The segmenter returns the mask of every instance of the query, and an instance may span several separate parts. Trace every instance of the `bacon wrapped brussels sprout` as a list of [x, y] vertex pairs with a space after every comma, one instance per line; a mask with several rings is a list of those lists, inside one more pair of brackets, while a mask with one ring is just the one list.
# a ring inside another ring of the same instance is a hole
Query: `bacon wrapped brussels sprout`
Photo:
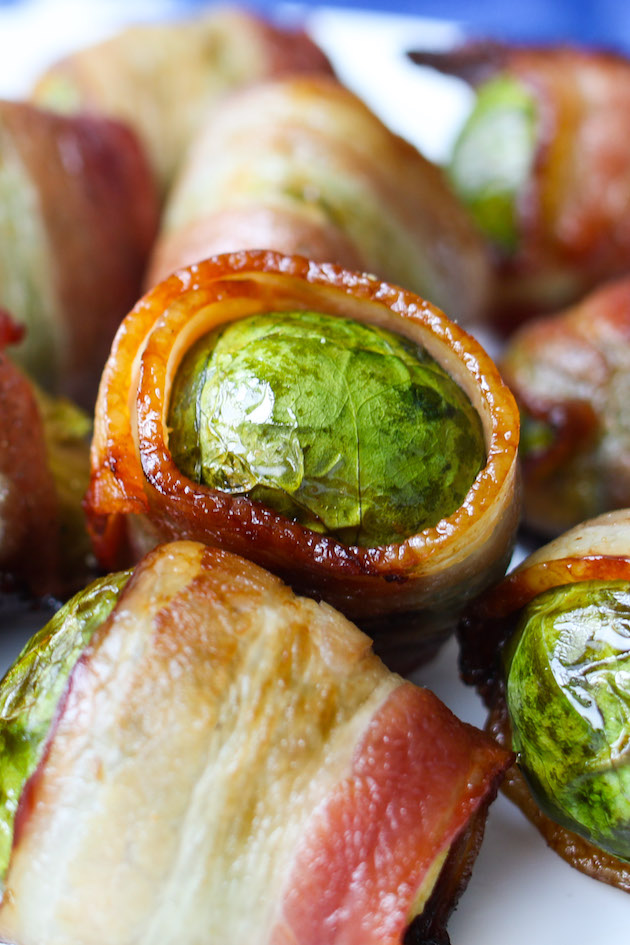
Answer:
[[423, 299], [370, 277], [294, 257], [254, 251], [219, 257], [179, 271], [143, 298], [122, 325], [104, 375], [97, 410], [87, 506], [99, 559], [109, 569], [121, 565], [161, 538], [190, 537], [240, 553], [280, 574], [302, 592], [331, 602], [373, 635], [398, 666], [437, 646], [463, 603], [505, 571], [518, 518], [516, 471], [519, 414], [493, 363], [476, 342]]
[[233, 945], [250, 937], [261, 943], [339, 943], [353, 940], [375, 945], [432, 941], [441, 936], [452, 906], [466, 883], [481, 837], [486, 811], [511, 756], [481, 732], [458, 721], [433, 694], [390, 673], [371, 651], [369, 640], [328, 605], [297, 597], [278, 579], [242, 558], [189, 541], [156, 548], [135, 570], [103, 578], [78, 595], [30, 642], [0, 686], [0, 869], [3, 895], [0, 905], [0, 937], [23, 945], [78, 945], [159, 939], [167, 945], [187, 945], [210, 938]]
[[526, 316], [567, 306], [604, 281], [627, 273], [630, 247], [630, 157], [627, 146], [630, 123], [630, 61], [621, 55], [568, 47], [528, 48], [474, 43], [440, 57], [418, 55], [414, 57], [465, 77], [476, 84], [476, 104], [456, 143], [450, 164], [450, 177], [456, 191], [469, 208], [494, 249], [496, 280], [495, 298], [490, 310], [493, 321], [507, 333]]
[[510, 340], [501, 359], [502, 374], [516, 398], [521, 412], [521, 452], [524, 489], [523, 520], [535, 532], [550, 537], [604, 511], [630, 506], [630, 423], [627, 407], [630, 372], [630, 280], [623, 279], [601, 288], [570, 309], [526, 324]]
[[489, 729], [499, 742], [517, 751], [517, 765], [508, 772], [504, 788], [545, 836], [548, 843], [572, 865], [598, 879], [630, 892], [630, 757], [628, 751], [630, 723], [630, 512], [622, 509], [585, 522], [533, 554], [500, 584], [477, 602], [461, 625], [462, 663], [466, 678], [480, 687], [491, 710]]
[[537, 802], [548, 815], [603, 850], [630, 862], [630, 762], [625, 761], [630, 721], [630, 582], [593, 580], [552, 588], [534, 599], [524, 608], [506, 654], [506, 702], [519, 763]]
[[0, 590], [31, 591], [37, 595], [52, 594], [66, 596], [84, 584], [89, 570], [91, 550], [82, 504], [89, 480], [89, 441], [92, 425], [87, 415], [68, 401], [46, 395], [7, 357], [3, 350], [22, 339], [22, 329], [0, 309]]
[[42, 593], [49, 592], [52, 587], [56, 565], [56, 549], [58, 545], [58, 523], [55, 483], [47, 461], [46, 441], [35, 394], [27, 378], [4, 353], [5, 346], [18, 341], [23, 333], [0, 308], [0, 590], [9, 588], [16, 581]]

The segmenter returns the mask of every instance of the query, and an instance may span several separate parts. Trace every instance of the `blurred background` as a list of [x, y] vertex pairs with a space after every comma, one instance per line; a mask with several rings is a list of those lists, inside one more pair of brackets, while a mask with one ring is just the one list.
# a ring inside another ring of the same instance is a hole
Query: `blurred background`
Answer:
[[[455, 21], [474, 31], [489, 32], [502, 37], [535, 40], [574, 39], [630, 49], [630, 5], [624, 0], [530, 0], [525, 3], [498, 2], [494, 0], [328, 0], [323, 4], [308, 0], [295, 4], [271, 2], [267, 0], [248, 0], [246, 5], [251, 9], [295, 12], [323, 6], [327, 7], [365, 10]], [[186, 10], [208, 6], [207, 0], [110, 0], [92, 0], [70, 3], [65, 0], [0, 0], [0, 10], [56, 8], [61, 11], [74, 10], [77, 16], [97, 16], [103, 20], [127, 10], [130, 15], [150, 16], [154, 13], [162, 14], [173, 9]], [[64, 23], [66, 27], [72, 28], [72, 24]]]
[[[246, 0], [240, 5], [265, 14], [279, 22], [304, 25], [330, 57], [340, 78], [357, 93], [397, 132], [404, 135], [433, 160], [441, 161], [450, 150], [452, 140], [473, 100], [469, 89], [462, 82], [410, 64], [405, 54], [408, 49], [445, 49], [467, 36], [501, 38], [526, 42], [576, 42], [607, 47], [630, 53], [630, 4], [623, 0], [529, 0], [525, 3], [498, 2], [494, 0], [329, 0], [325, 3], [307, 0], [298, 3]], [[202, 0], [0, 0], [0, 97], [24, 96], [43, 67], [66, 52], [109, 35], [125, 23], [194, 14], [214, 5], [229, 5], [230, 0], [218, 4]]]

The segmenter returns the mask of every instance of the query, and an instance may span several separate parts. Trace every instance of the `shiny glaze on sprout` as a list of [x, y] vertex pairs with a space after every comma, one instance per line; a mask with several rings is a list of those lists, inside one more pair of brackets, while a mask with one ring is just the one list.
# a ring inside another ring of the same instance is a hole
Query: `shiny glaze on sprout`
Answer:
[[170, 402], [169, 447], [179, 468], [193, 480], [235, 494], [245, 494], [316, 531], [334, 535], [348, 544], [374, 546], [400, 540], [435, 524], [458, 508], [485, 460], [481, 421], [463, 392], [427, 352], [402, 337], [378, 327], [314, 312], [265, 313], [238, 321], [200, 339], [180, 365]]

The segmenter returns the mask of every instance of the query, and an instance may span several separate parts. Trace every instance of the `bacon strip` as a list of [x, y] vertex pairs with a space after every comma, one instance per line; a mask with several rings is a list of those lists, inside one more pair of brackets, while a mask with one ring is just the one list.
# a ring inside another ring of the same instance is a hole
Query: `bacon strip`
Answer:
[[[419, 891], [435, 862], [460, 833], [488, 788], [469, 768], [471, 752], [486, 753], [480, 742], [473, 750], [473, 733], [457, 723], [431, 692], [408, 685], [399, 686], [374, 717], [354, 757], [350, 775], [318, 810], [300, 847], [283, 910], [283, 924], [271, 940], [274, 945], [290, 941], [311, 945], [332, 941], [350, 945], [388, 945], [401, 941]], [[399, 891], [396, 903], [392, 903], [392, 889]], [[430, 896], [427, 888], [422, 898]]]
[[109, 619], [98, 630], [73, 673], [42, 760], [21, 798], [13, 851], [0, 912], [0, 937], [36, 945], [162, 942], [171, 945], [208, 940], [234, 945], [250, 938], [261, 945], [359, 945], [400, 943], [411, 920], [440, 885], [439, 874], [449, 853], [492, 798], [510, 756], [484, 734], [460, 722], [431, 694], [390, 673], [370, 650], [369, 640], [329, 606], [298, 598], [276, 578], [241, 558], [194, 543], [182, 542], [159, 547], [138, 566]]

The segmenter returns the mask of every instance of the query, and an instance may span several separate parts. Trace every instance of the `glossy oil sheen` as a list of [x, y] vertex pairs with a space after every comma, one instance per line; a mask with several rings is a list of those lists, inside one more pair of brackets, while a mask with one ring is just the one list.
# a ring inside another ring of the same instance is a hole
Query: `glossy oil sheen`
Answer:
[[335, 536], [346, 543], [371, 546], [400, 541], [457, 510], [486, 459], [480, 419], [464, 393], [428, 353], [394, 333], [370, 325], [314, 312], [266, 313], [243, 319], [202, 338], [181, 363], [173, 389], [169, 412], [169, 448], [179, 469], [188, 477], [216, 489], [249, 496], [313, 530]]
[[24, 785], [35, 770], [42, 755], [56, 709], [72, 670], [96, 629], [105, 621], [113, 609], [129, 574], [122, 572], [96, 581], [69, 601], [27, 644], [0, 684], [0, 876], [5, 876], [11, 854], [15, 816]]
[[566, 585], [540, 594], [524, 611], [508, 653], [506, 690], [514, 741], [520, 765], [541, 808], [553, 818], [601, 848], [625, 860], [630, 860], [630, 583], [593, 581]]
[[510, 76], [502, 75], [489, 81], [480, 87], [474, 108], [455, 145], [449, 171], [455, 190], [471, 211], [477, 223], [489, 239], [507, 251], [516, 250], [518, 239], [517, 216], [517, 202], [529, 175], [534, 157], [537, 123], [537, 111], [533, 97], [521, 82]]

